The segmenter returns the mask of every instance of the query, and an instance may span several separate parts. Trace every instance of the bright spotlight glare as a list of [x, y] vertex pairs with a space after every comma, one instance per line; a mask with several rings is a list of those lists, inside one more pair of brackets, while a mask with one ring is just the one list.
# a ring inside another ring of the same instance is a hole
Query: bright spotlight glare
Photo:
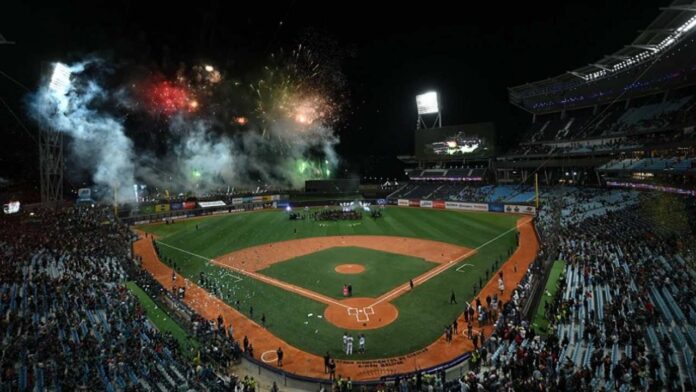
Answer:
[[21, 203], [18, 201], [11, 201], [8, 203], [3, 205], [3, 210], [4, 214], [12, 214], [17, 213], [19, 212]]
[[61, 63], [56, 63], [54, 69], [49, 86], [50, 90], [54, 92], [59, 95], [64, 95], [68, 90], [70, 86], [70, 77], [72, 72], [69, 67]]
[[437, 92], [428, 92], [416, 96], [416, 100], [418, 112], [418, 114], [430, 114], [439, 112]]

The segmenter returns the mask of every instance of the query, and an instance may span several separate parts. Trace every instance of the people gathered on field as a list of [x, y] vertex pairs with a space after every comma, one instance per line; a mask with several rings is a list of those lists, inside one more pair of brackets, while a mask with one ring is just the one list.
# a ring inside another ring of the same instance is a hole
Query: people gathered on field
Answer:
[[[511, 282], [494, 270], [489, 275], [497, 284], [496, 294], [464, 304], [466, 298], [450, 298], [453, 306], [461, 306], [466, 323], [446, 326], [443, 339], [460, 334], [471, 341], [474, 348], [462, 370], [412, 373], [384, 380], [382, 384], [363, 385], [340, 374], [340, 362], [328, 355], [324, 358], [326, 375], [335, 391], [381, 390], [386, 391], [501, 391], [550, 390], [567, 391], [694, 390], [696, 342], [696, 292], [692, 222], [696, 222], [696, 203], [686, 198], [633, 192], [560, 188], [546, 193], [543, 207], [535, 222], [543, 244], [541, 255], [526, 272], [521, 282]], [[97, 207], [38, 210], [18, 216], [3, 216], [0, 226], [0, 391], [29, 390], [167, 390], [254, 391], [262, 388], [251, 375], [236, 376], [228, 370], [241, 356], [256, 357], [252, 340], [237, 341], [231, 336], [234, 327], [220, 316], [212, 320], [201, 317], [185, 304], [186, 292], [167, 290], [138, 265], [130, 250], [135, 234], [114, 218], [109, 207]], [[547, 264], [558, 259], [567, 263], [553, 296], [546, 295], [538, 318], [525, 306], [543, 286]], [[149, 308], [135, 295], [142, 290], [186, 332], [183, 336], [157, 327], [147, 316]], [[344, 351], [358, 356], [365, 352], [365, 338], [360, 335], [345, 341]], [[198, 282], [207, 290], [216, 290], [214, 280], [202, 274]], [[281, 346], [276, 352], [278, 367], [291, 359]], [[272, 390], [284, 389], [276, 383]], [[257, 318], [266, 316], [257, 310]]]

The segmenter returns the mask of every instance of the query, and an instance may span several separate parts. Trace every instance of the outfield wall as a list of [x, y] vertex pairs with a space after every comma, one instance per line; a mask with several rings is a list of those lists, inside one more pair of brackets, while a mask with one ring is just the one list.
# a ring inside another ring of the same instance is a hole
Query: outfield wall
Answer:
[[[153, 206], [139, 207], [139, 211], [147, 213], [133, 216], [121, 217], [122, 222], [135, 225], [177, 220], [202, 216], [235, 213], [267, 209], [286, 209], [289, 205], [293, 208], [336, 206], [347, 201], [334, 199], [322, 200], [290, 201], [287, 195], [272, 195], [241, 198], [234, 198], [227, 202], [220, 201], [194, 202], [197, 206], [192, 209], [181, 208], [179, 203], [171, 203], [169, 211], [160, 206], [157, 213]], [[386, 199], [362, 199], [359, 201], [371, 203], [376, 206], [388, 204]]]
[[[232, 199], [228, 202], [219, 201], [199, 202], [174, 202], [167, 204], [140, 206], [139, 211], [145, 214], [121, 218], [123, 222], [131, 224], [144, 224], [203, 216], [251, 211], [265, 209], [284, 209], [290, 206], [294, 208], [335, 206], [346, 200], [313, 200], [293, 202], [288, 200], [286, 195], [267, 195]], [[536, 215], [536, 208], [530, 205], [518, 204], [490, 203], [482, 203], [455, 201], [411, 199], [363, 199], [362, 202], [367, 202], [373, 205], [395, 205], [401, 207], [406, 207], [486, 212], [508, 213], [532, 215]]]
[[409, 199], [397, 199], [395, 205], [402, 207], [414, 207], [423, 208], [446, 209], [469, 211], [489, 212], [510, 213], [532, 215], [536, 215], [536, 207], [530, 205], [518, 204], [492, 203], [478, 203], [455, 201], [433, 200]]
[[122, 222], [130, 224], [144, 224], [162, 221], [170, 221], [194, 217], [267, 209], [285, 208], [288, 204], [288, 195], [274, 194], [276, 195], [268, 195], [237, 197], [224, 200], [192, 201], [179, 201], [135, 204], [126, 216], [119, 216]]

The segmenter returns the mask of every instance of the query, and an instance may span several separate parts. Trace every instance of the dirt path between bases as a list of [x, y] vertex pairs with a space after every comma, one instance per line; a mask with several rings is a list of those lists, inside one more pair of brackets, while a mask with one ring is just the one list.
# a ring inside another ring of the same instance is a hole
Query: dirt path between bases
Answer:
[[326, 320], [338, 327], [354, 330], [374, 329], [383, 327], [398, 319], [398, 309], [388, 302], [407, 292], [411, 288], [407, 281], [378, 298], [348, 298], [340, 300], [334, 299], [305, 288], [281, 281], [258, 272], [268, 266], [297, 257], [336, 247], [358, 247], [425, 259], [440, 264], [413, 279], [414, 286], [420, 285], [448, 269], [465, 258], [475, 254], [475, 250], [443, 242], [405, 237], [389, 236], [338, 236], [318, 237], [285, 241], [256, 246], [233, 252], [211, 260], [211, 263], [250, 277], [323, 303], [328, 305], [324, 313]]
[[415, 238], [392, 236], [347, 235], [343, 236], [333, 236], [317, 237], [289, 240], [254, 246], [228, 253], [214, 259], [217, 263], [252, 272], [256, 272], [276, 263], [328, 249], [338, 247], [357, 247], [414, 257], [441, 264], [458, 258], [470, 251], [468, 248], [443, 242]]
[[[185, 282], [187, 289], [186, 304], [202, 316], [212, 320], [222, 314], [226, 325], [234, 324], [235, 338], [241, 340], [246, 335], [253, 344], [258, 358], [268, 352], [275, 352], [280, 345], [285, 352], [283, 371], [310, 377], [326, 379], [322, 356], [305, 352], [287, 343], [192, 282], [185, 280], [183, 276], [177, 275], [177, 282]], [[426, 347], [413, 353], [395, 357], [371, 360], [337, 360], [337, 373], [355, 380], [373, 380], [389, 374], [406, 373], [430, 367], [455, 359], [460, 355], [473, 349], [472, 343], [461, 332], [454, 337], [452, 342], [448, 343], [441, 337]], [[520, 233], [520, 245], [508, 260], [499, 269], [504, 272], [506, 290], [500, 298], [504, 301], [509, 301], [513, 289], [521, 279], [537, 255], [539, 244], [530, 218], [526, 216], [518, 219], [518, 229]], [[165, 288], [172, 289], [172, 270], [157, 258], [151, 240], [143, 238], [134, 244], [135, 254], [142, 256], [143, 265]], [[480, 299], [488, 295], [499, 294], [497, 280], [497, 270], [479, 294]], [[491, 335], [491, 326], [483, 327], [486, 337]], [[458, 324], [465, 327], [463, 316], [459, 315]]]

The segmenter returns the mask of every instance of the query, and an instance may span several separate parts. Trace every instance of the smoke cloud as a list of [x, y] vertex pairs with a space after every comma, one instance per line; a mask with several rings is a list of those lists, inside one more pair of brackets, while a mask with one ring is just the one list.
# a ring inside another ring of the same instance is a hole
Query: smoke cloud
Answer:
[[[41, 127], [68, 135], [70, 161], [79, 167], [66, 167], [66, 172], [73, 170], [87, 171], [95, 185], [108, 188], [121, 202], [134, 200], [134, 184], [144, 184], [170, 193], [189, 192], [200, 195], [232, 188], [251, 190], [261, 187], [279, 189], [300, 189], [307, 179], [329, 176], [340, 163], [335, 148], [340, 141], [328, 118], [326, 108], [307, 108], [304, 102], [293, 106], [292, 83], [284, 80], [281, 89], [266, 95], [264, 105], [271, 109], [262, 112], [253, 107], [224, 111], [236, 101], [251, 102], [259, 91], [248, 91], [246, 96], [240, 96], [240, 89], [234, 91], [234, 99], [212, 92], [225, 89], [220, 71], [215, 70], [215, 78], [198, 78], [204, 85], [205, 95], [196, 91], [197, 86], [168, 83], [147, 100], [142, 99], [128, 87], [135, 84], [132, 80], [113, 82], [116, 71], [106, 68], [103, 61], [91, 60], [66, 66], [70, 71], [69, 78], [56, 85], [55, 75], [26, 99], [30, 115]], [[241, 111], [249, 115], [235, 124], [230, 122]], [[166, 110], [167, 116], [151, 106], [147, 107], [142, 102], [159, 105]], [[205, 72], [206, 67], [193, 68], [198, 72]]]
[[69, 135], [69, 152], [80, 166], [92, 173], [92, 179], [95, 184], [113, 189], [119, 200], [129, 200], [133, 198], [132, 191], [135, 180], [135, 166], [132, 141], [126, 136], [122, 122], [107, 112], [97, 109], [100, 104], [108, 101], [109, 93], [92, 78], [84, 78], [84, 74], [90, 67], [98, 67], [102, 65], [99, 61], [93, 60], [68, 66], [71, 73], [71, 82], [62, 89], [57, 89], [47, 85], [28, 97], [29, 114], [43, 128]]

